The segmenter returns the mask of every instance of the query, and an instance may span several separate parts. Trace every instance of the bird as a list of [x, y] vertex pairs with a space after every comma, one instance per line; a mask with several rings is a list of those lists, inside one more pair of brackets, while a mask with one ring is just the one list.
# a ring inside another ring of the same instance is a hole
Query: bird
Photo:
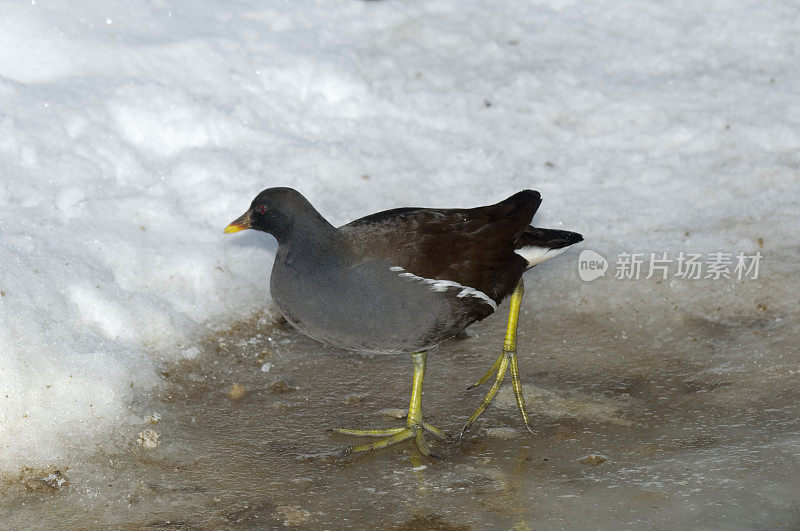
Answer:
[[494, 383], [462, 429], [460, 439], [491, 402], [510, 367], [516, 402], [526, 429], [532, 431], [526, 411], [517, 357], [516, 334], [520, 304], [524, 293], [523, 273], [583, 240], [582, 234], [563, 230], [535, 228], [530, 223], [541, 203], [541, 195], [533, 190], [522, 190], [495, 204], [472, 208], [442, 208], [402, 207], [375, 213], [336, 227], [327, 221], [298, 190], [286, 187], [263, 189], [252, 201], [248, 210], [223, 229], [227, 234], [249, 229], [268, 233], [277, 240], [278, 247], [270, 277], [270, 292], [274, 306], [294, 328], [317, 341], [355, 351], [411, 355], [413, 364], [412, 391], [405, 426], [373, 429], [333, 428], [343, 435], [380, 437], [373, 442], [346, 447], [341, 456], [383, 448], [413, 438], [421, 454], [436, 458], [424, 434], [448, 441], [452, 439], [445, 432], [425, 421], [422, 412], [422, 388], [428, 350], [495, 312], [503, 300], [510, 296], [510, 309], [502, 353], [486, 373], [469, 388], [479, 386], [494, 376]]

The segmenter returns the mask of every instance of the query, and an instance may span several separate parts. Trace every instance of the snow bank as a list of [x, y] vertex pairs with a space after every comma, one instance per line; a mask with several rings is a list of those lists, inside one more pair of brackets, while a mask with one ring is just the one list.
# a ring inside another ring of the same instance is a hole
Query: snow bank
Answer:
[[267, 280], [275, 243], [254, 233], [224, 238], [221, 231], [265, 186], [296, 186], [334, 223], [399, 205], [465, 206], [496, 201], [522, 188], [535, 187], [545, 197], [538, 224], [584, 232], [587, 246], [610, 258], [621, 251], [763, 251], [761, 282], [579, 282], [575, 251], [541, 267], [535, 281], [540, 297], [525, 304], [564, 310], [614, 311], [633, 320], [678, 298], [686, 312], [707, 319], [746, 319], [764, 299], [778, 316], [796, 307], [798, 288], [785, 280], [797, 272], [797, 213], [800, 118], [796, 10], [792, 3], [718, 2], [690, 5], [553, 2], [274, 2], [52, 2], [4, 3], [0, 32], [0, 470], [49, 463], [110, 443], [137, 419], [130, 402], [157, 382], [156, 363], [192, 352], [190, 339], [204, 327], [236, 319], [268, 303]]

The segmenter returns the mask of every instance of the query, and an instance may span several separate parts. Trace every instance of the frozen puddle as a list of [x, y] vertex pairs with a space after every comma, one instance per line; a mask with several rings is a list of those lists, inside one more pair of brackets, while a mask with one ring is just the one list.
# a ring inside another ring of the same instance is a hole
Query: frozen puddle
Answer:
[[[326, 432], [330, 426], [358, 427], [402, 425], [394, 411], [407, 408], [412, 362], [404, 357], [363, 356], [325, 347], [261, 316], [199, 341], [196, 357], [163, 367], [159, 393], [135, 405], [145, 420], [125, 451], [104, 452], [64, 469], [30, 470], [8, 480], [0, 493], [4, 526], [93, 526], [214, 527], [259, 525], [328, 528], [366, 525], [410, 529], [511, 528], [621, 528], [667, 524], [671, 527], [796, 528], [800, 519], [800, 365], [790, 331], [761, 321], [725, 326], [695, 319], [676, 327], [620, 335], [597, 315], [575, 314], [524, 319], [520, 340], [523, 379], [536, 435], [529, 435], [520, 424], [508, 384], [462, 444], [436, 445], [441, 461], [422, 459], [410, 443], [338, 462], [337, 452], [355, 439]], [[492, 362], [502, 341], [503, 317], [475, 325], [467, 339], [450, 341], [429, 356], [423, 409], [432, 422], [455, 435], [486, 389], [465, 390]]]

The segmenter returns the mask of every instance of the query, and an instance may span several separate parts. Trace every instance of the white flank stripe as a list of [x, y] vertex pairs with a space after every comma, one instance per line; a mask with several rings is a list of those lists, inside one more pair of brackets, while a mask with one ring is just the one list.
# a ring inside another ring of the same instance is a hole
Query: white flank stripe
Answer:
[[461, 290], [456, 297], [460, 298], [469, 296], [478, 298], [491, 306], [495, 311], [497, 308], [497, 303], [481, 291], [471, 287], [464, 286], [457, 282], [446, 280], [438, 280], [421, 277], [405, 271], [403, 267], [394, 266], [389, 269], [395, 272], [402, 272], [398, 275], [401, 277], [422, 281], [430, 286], [432, 290], [439, 292], [443, 292], [450, 288], [458, 288]]
[[527, 246], [515, 250], [515, 253], [521, 256], [528, 261], [528, 267], [532, 267], [557, 256], [566, 250], [567, 247], [556, 249], [538, 246]]

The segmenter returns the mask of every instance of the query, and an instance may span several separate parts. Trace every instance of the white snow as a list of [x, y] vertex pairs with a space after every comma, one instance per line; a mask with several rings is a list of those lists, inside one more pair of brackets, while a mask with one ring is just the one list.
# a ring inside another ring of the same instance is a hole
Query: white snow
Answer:
[[620, 319], [640, 323], [663, 306], [679, 305], [688, 315], [710, 320], [742, 320], [763, 303], [775, 319], [796, 314], [800, 122], [800, 56], [797, 5], [793, 2], [492, 2], [443, 0], [427, 2], [183, 2], [34, 1], [2, 3], [0, 35], [0, 471], [64, 461], [104, 446], [129, 443], [141, 428], [129, 405], [156, 385], [159, 362], [197, 355], [191, 339], [208, 327], [221, 326], [268, 304], [267, 276], [276, 245], [268, 237], [250, 232], [226, 237], [221, 232], [264, 187], [281, 185], [299, 188], [334, 224], [395, 206], [475, 206], [499, 200], [524, 187], [540, 190], [544, 200], [536, 224], [584, 233], [587, 247], [612, 260], [618, 252], [764, 252], [759, 281], [614, 281], [609, 273], [591, 284], [578, 280], [575, 250], [539, 267], [527, 282], [539, 294], [525, 305], [580, 305], [587, 311], [616, 311]]

